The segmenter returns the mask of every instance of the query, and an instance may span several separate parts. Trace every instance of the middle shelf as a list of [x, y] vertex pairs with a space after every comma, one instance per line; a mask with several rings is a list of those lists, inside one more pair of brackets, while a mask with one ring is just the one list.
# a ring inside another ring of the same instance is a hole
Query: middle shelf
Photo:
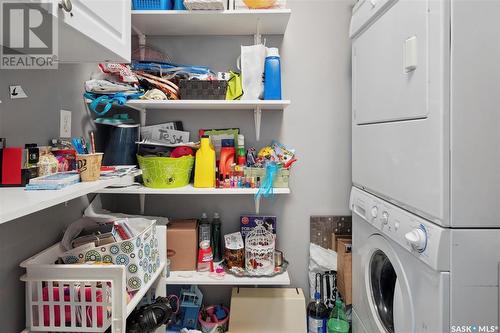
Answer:
[[[165, 195], [169, 194], [174, 195], [191, 195], [195, 194], [202, 195], [253, 195], [257, 193], [258, 189], [259, 188], [196, 188], [191, 184], [184, 187], [168, 189], [158, 189], [150, 188], [139, 185], [122, 188], [115, 188], [109, 187], [95, 191], [94, 193], [113, 194], [154, 194]], [[273, 194], [291, 194], [290, 188], [273, 188]]]
[[223, 278], [217, 278], [213, 277], [206, 272], [188, 271], [171, 271], [170, 276], [166, 278], [167, 285], [185, 285], [189, 284], [194, 285], [271, 285], [275, 286], [284, 285], [290, 285], [290, 280], [288, 272], [283, 273], [272, 277], [238, 277], [227, 273]]

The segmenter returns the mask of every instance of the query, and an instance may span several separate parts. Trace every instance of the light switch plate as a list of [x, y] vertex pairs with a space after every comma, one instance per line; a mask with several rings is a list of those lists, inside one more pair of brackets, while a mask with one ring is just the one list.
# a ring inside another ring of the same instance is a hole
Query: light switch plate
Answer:
[[60, 137], [63, 138], [70, 138], [71, 136], [71, 111], [64, 110], [60, 110]]
[[24, 90], [23, 89], [20, 85], [16, 85], [12, 86], [9, 86], [10, 96], [11, 99], [15, 99], [26, 98], [28, 97]]

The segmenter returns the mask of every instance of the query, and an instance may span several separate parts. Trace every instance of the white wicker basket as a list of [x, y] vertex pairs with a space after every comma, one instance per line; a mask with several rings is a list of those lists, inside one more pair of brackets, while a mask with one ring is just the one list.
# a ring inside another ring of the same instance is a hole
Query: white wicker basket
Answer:
[[[132, 293], [127, 293], [127, 269], [125, 265], [61, 264], [53, 264], [63, 253], [59, 243], [32, 257], [21, 263], [21, 267], [26, 268], [26, 274], [20, 279], [26, 282], [26, 320], [27, 332], [39, 331], [64, 332], [103, 332], [111, 326], [111, 333], [126, 332], [126, 319], [148, 291], [155, 289], [156, 296], [165, 296], [166, 281], [164, 271], [166, 259], [166, 226], [157, 226], [155, 231], [160, 255], [160, 266], [148, 282], [142, 285], [140, 289]], [[165, 331], [161, 327], [157, 332]]]

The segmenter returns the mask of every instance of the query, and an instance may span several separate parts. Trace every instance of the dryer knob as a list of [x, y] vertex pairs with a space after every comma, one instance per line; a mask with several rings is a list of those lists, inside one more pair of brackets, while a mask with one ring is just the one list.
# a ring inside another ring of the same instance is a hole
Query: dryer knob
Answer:
[[378, 214], [378, 210], [377, 206], [373, 206], [371, 210], [371, 216], [374, 218], [376, 218]]
[[427, 243], [427, 236], [425, 232], [425, 231], [420, 228], [416, 228], [411, 231], [405, 234], [406, 239], [416, 251], [421, 252], [425, 250]]
[[387, 225], [389, 221], [389, 213], [386, 211], [385, 210], [382, 214], [381, 219], [383, 225]]

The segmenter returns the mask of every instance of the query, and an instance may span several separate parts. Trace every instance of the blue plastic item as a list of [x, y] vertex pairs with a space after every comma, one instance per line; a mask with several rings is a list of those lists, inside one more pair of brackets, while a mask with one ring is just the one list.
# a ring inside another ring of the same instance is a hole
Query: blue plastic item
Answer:
[[183, 0], [174, 0], [174, 4], [173, 9], [176, 10], [186, 10], [186, 7], [184, 5]]
[[264, 79], [264, 100], [282, 100], [281, 89], [281, 79], [280, 58], [279, 53], [277, 48], [267, 48], [267, 55], [265, 60]]
[[179, 322], [171, 322], [169, 325], [169, 330], [175, 331], [184, 328], [192, 329], [196, 329], [198, 322], [198, 316], [202, 303], [203, 299], [203, 295], [197, 286], [192, 285], [188, 289], [182, 288], [180, 294], [180, 299]]
[[171, 10], [173, 6], [172, 1], [173, 0], [133, 0], [132, 2], [134, 11], [135, 10]]

